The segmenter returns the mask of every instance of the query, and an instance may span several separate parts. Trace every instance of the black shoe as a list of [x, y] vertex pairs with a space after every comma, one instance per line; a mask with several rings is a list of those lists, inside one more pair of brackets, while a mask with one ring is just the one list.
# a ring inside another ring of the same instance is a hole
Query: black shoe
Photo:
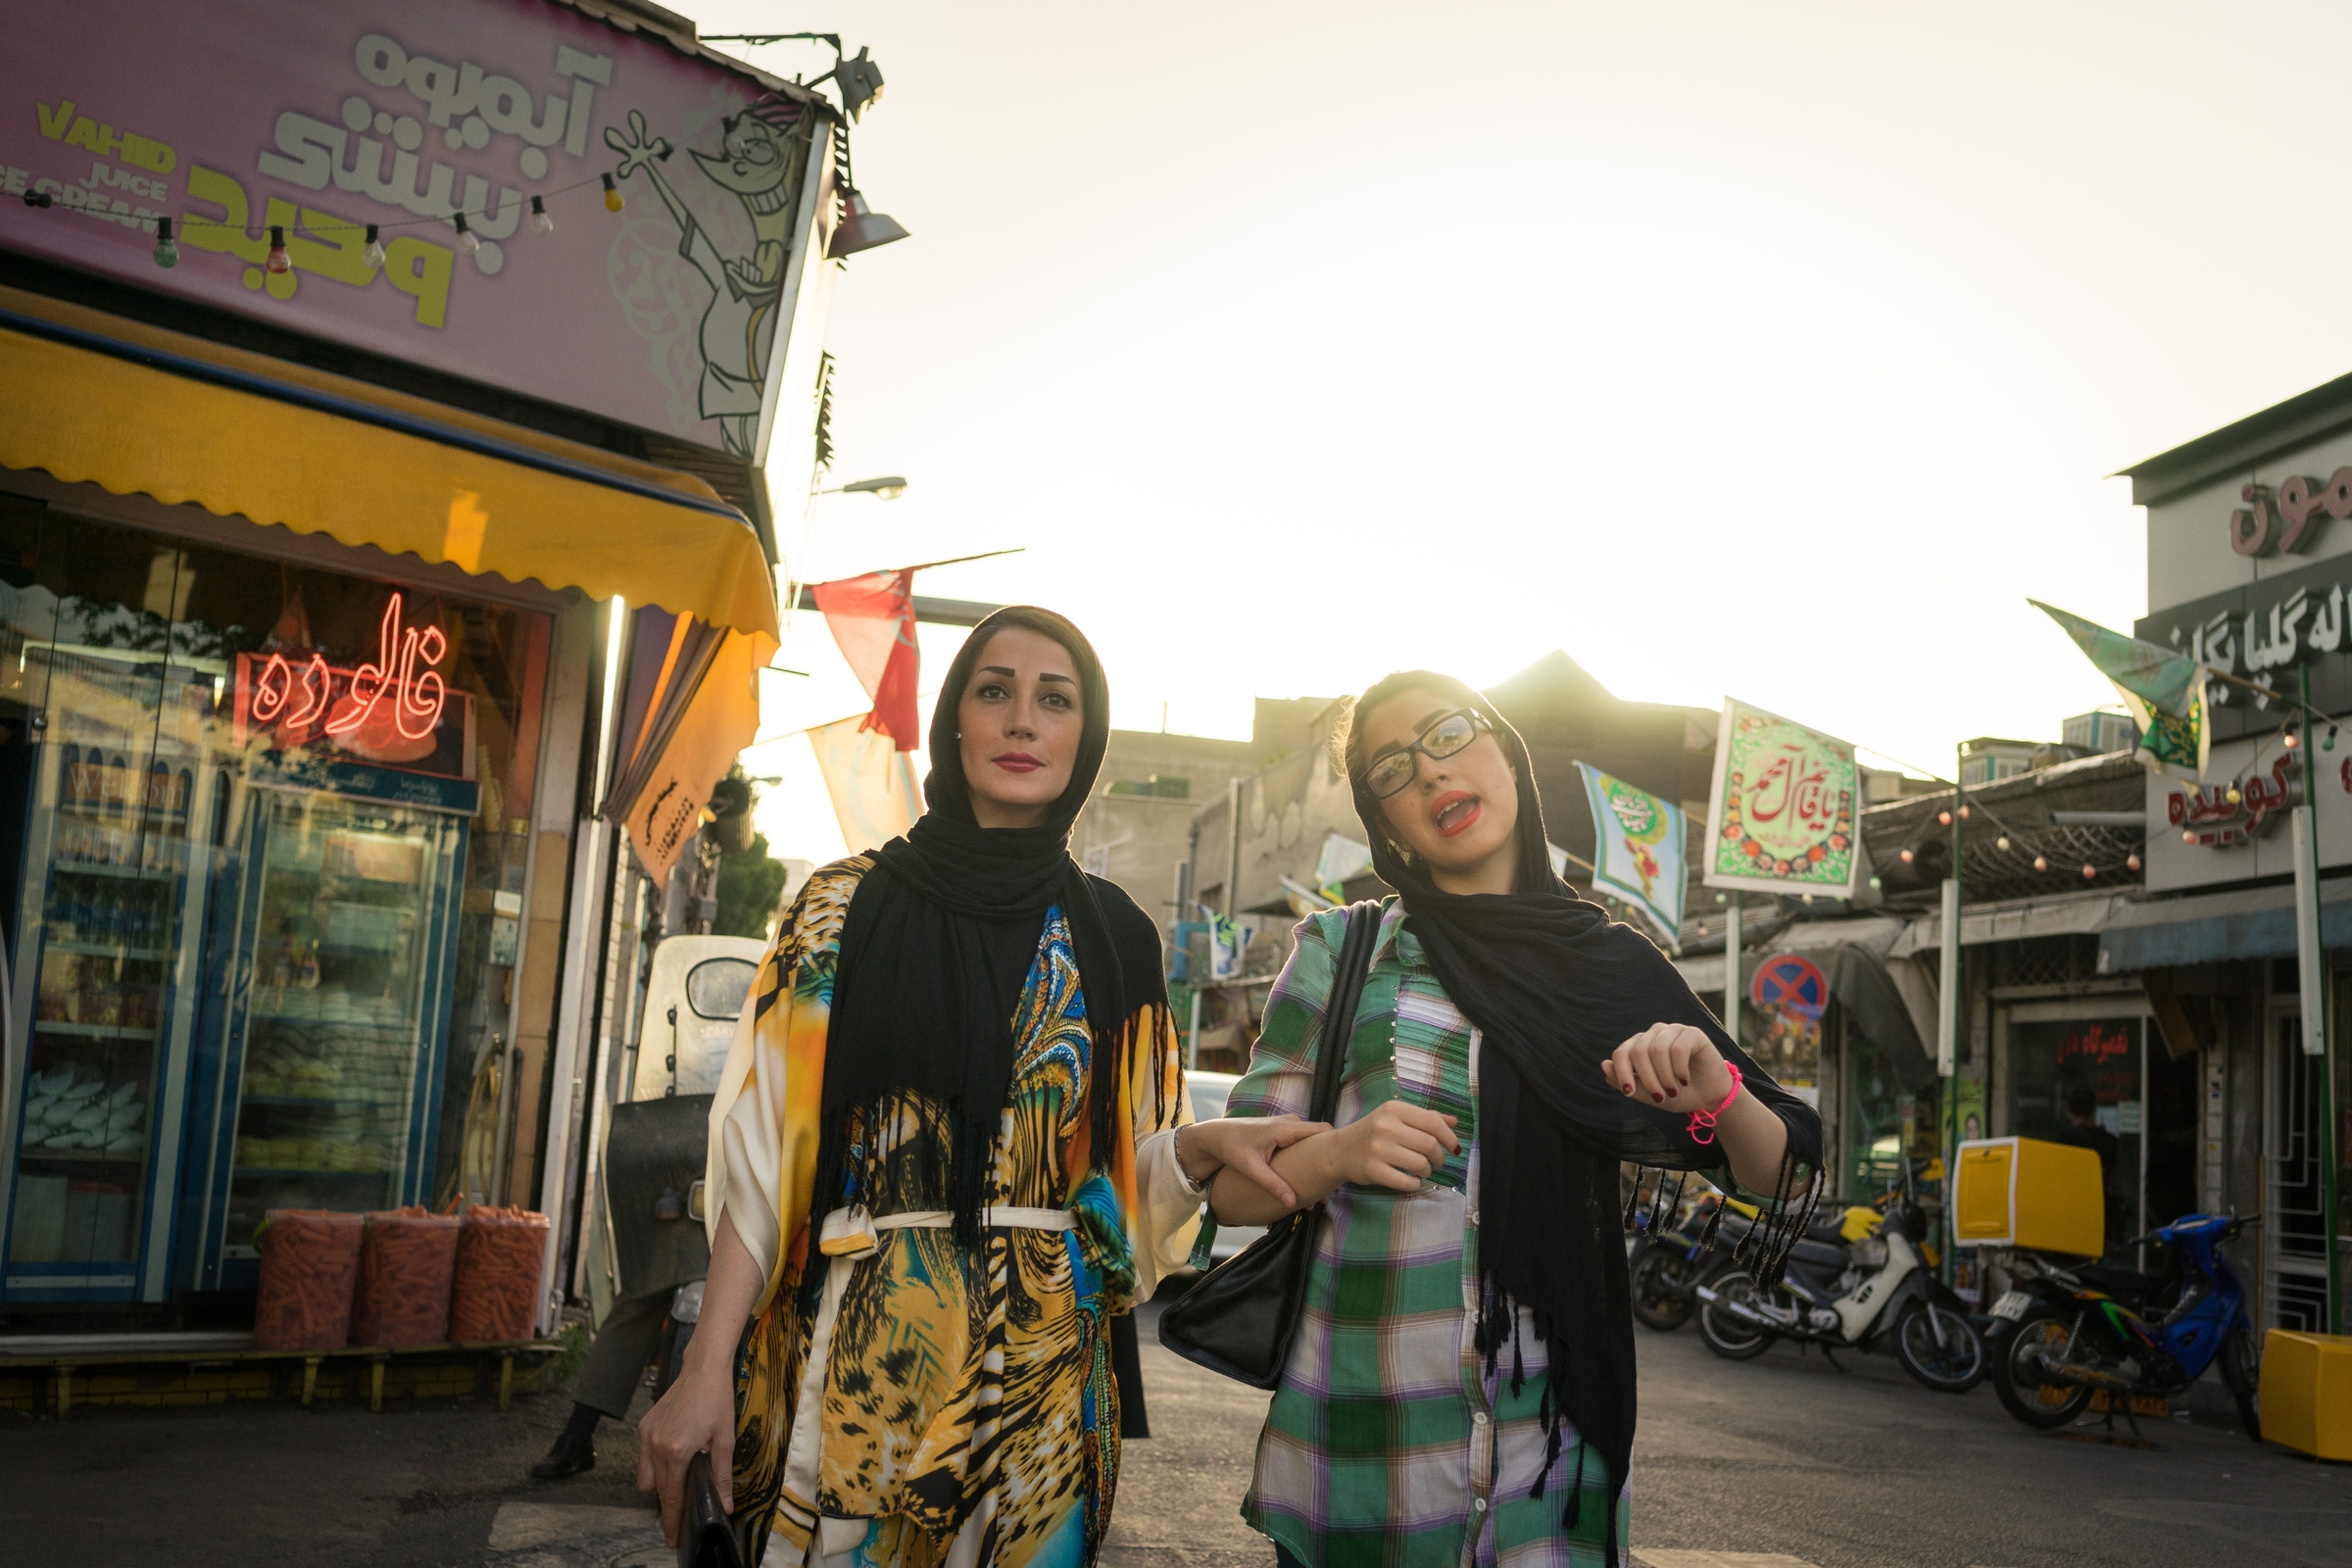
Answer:
[[530, 1473], [534, 1479], [546, 1481], [563, 1480], [593, 1469], [596, 1461], [594, 1447], [587, 1446], [570, 1446], [560, 1443], [547, 1457], [533, 1465]]

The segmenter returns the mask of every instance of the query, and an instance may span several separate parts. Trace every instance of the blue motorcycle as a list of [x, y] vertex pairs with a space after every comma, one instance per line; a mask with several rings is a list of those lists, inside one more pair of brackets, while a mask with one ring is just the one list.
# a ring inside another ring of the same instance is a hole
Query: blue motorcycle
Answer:
[[2161, 1241], [2176, 1250], [2181, 1262], [2178, 1293], [2160, 1312], [2156, 1304], [2172, 1293], [2172, 1280], [2090, 1263], [2065, 1268], [2034, 1253], [2015, 1253], [2011, 1265], [2015, 1283], [1992, 1307], [1987, 1340], [1992, 1352], [1991, 1378], [2003, 1405], [2020, 1421], [2036, 1428], [2057, 1428], [2077, 1421], [2097, 1392], [2130, 1416], [2132, 1398], [2174, 1398], [2217, 1361], [2249, 1439], [2261, 1441], [2256, 1399], [2258, 1351], [2244, 1309], [2244, 1290], [2217, 1249], [2260, 1217], [2193, 1214], [2125, 1245]]

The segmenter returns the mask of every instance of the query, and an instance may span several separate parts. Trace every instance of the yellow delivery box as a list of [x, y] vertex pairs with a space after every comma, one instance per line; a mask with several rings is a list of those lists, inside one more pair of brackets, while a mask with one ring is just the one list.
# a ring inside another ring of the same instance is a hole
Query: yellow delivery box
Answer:
[[2014, 1137], [1961, 1142], [1958, 1149], [1955, 1205], [1955, 1241], [1962, 1247], [2007, 1247], [2091, 1257], [2101, 1256], [2105, 1248], [2102, 1168], [2096, 1151], [2033, 1139]]
[[2321, 1459], [2352, 1460], [2352, 1338], [2276, 1329], [2268, 1331], [2262, 1357], [2258, 1393], [2263, 1437]]

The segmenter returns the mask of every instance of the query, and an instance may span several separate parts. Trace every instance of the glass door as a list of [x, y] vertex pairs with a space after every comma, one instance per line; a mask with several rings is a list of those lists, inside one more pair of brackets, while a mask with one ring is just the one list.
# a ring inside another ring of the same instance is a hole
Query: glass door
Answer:
[[56, 733], [40, 751], [24, 893], [18, 913], [20, 976], [30, 976], [29, 995], [17, 998], [24, 1045], [14, 1128], [14, 1193], [8, 1217], [5, 1297], [22, 1301], [136, 1298], [151, 1239], [157, 1174], [172, 1157], [173, 1060], [181, 1041], [175, 954], [188, 869], [188, 827], [201, 769], [198, 749], [177, 731], [168, 694], [187, 678], [147, 661], [62, 652], [55, 654]]
[[254, 1259], [253, 1235], [270, 1207], [378, 1209], [424, 1197], [447, 1008], [446, 955], [466, 825], [462, 817], [346, 796], [255, 789], [253, 852], [237, 963], [242, 1003], [233, 1095], [233, 1149], [218, 1255], [225, 1260]]

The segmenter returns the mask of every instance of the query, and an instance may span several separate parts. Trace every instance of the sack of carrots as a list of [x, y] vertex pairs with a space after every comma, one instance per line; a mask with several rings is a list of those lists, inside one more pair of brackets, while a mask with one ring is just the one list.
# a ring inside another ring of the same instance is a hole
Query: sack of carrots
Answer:
[[449, 1340], [460, 1343], [530, 1339], [535, 1327], [543, 1263], [551, 1230], [547, 1215], [514, 1206], [472, 1205], [466, 1210], [459, 1236], [449, 1327]]
[[369, 1347], [397, 1348], [444, 1343], [460, 1222], [455, 1216], [435, 1216], [422, 1206], [368, 1212], [361, 1253], [358, 1288], [351, 1322], [351, 1344]]
[[279, 1208], [268, 1210], [256, 1239], [262, 1254], [255, 1333], [256, 1348], [266, 1350], [337, 1350], [347, 1343], [362, 1244], [363, 1215], [349, 1212]]

